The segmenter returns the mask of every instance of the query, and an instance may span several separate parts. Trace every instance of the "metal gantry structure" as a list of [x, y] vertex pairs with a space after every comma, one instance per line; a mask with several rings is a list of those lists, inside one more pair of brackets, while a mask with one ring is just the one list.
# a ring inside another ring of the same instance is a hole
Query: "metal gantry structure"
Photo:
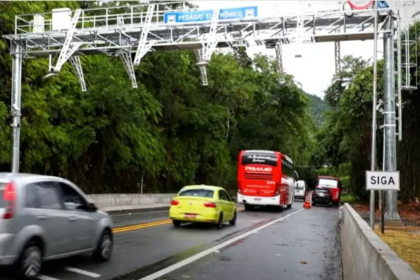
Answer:
[[[172, 12], [185, 12], [193, 10], [186, 3], [176, 1], [163, 3], [145, 4], [72, 10], [64, 8], [54, 10], [48, 13], [20, 15], [15, 17], [15, 33], [3, 36], [10, 41], [13, 60], [12, 79], [13, 155], [12, 172], [19, 172], [19, 158], [20, 140], [22, 59], [27, 58], [49, 58], [49, 68], [46, 75], [58, 75], [65, 62], [69, 61], [74, 67], [83, 91], [89, 90], [84, 78], [80, 56], [103, 54], [119, 58], [123, 63], [134, 88], [138, 87], [135, 74], [135, 66], [140, 65], [143, 58], [149, 51], [182, 50], [194, 50], [201, 75], [203, 85], [208, 85], [207, 67], [216, 48], [228, 48], [240, 46], [259, 45], [275, 49], [279, 71], [279, 81], [283, 81], [282, 45], [324, 42], [335, 42], [335, 51], [336, 75], [340, 70], [340, 42], [349, 41], [374, 40], [375, 35], [383, 35], [386, 47], [386, 95], [389, 99], [385, 112], [391, 118], [386, 118], [385, 129], [390, 132], [386, 134], [386, 145], [395, 145], [395, 127], [395, 92], [392, 82], [395, 78], [393, 56], [394, 49], [388, 41], [398, 35], [398, 56], [399, 62], [397, 66], [399, 135], [401, 138], [401, 90], [408, 88], [410, 77], [406, 77], [403, 85], [402, 72], [413, 65], [409, 62], [401, 63], [401, 45], [405, 44], [407, 51], [413, 42], [408, 38], [400, 41], [400, 15], [391, 8], [358, 10], [352, 11], [350, 18], [348, 11], [338, 10], [315, 12], [302, 12], [297, 14], [272, 16], [251, 15], [238, 19], [227, 19], [219, 16], [221, 11], [217, 7], [213, 10], [211, 19], [205, 21], [185, 22], [165, 22], [165, 14]], [[391, 149], [387, 157], [395, 158], [395, 149]], [[405, 75], [410, 75], [410, 71], [405, 71]], [[386, 167], [392, 169], [394, 165]]]
[[[255, 17], [231, 20], [220, 20], [218, 16], [219, 10], [215, 8], [211, 22], [165, 23], [164, 16], [169, 6], [178, 5], [180, 11], [188, 11], [186, 3], [170, 2], [166, 3], [133, 5], [121, 7], [110, 7], [71, 11], [70, 9], [57, 9], [50, 13], [23, 15], [15, 16], [15, 34], [5, 35], [12, 43], [22, 45], [24, 57], [50, 57], [51, 65], [49, 71], [51, 75], [59, 72], [63, 64], [73, 56], [79, 56], [102, 53], [120, 57], [135, 88], [137, 83], [133, 80], [134, 66], [140, 65], [141, 60], [148, 51], [187, 49], [195, 50], [202, 76], [203, 85], [206, 85], [206, 70], [213, 52], [217, 48], [249, 45], [250, 42], [272, 48], [279, 44], [327, 42], [336, 42], [350, 40], [366, 40], [373, 39], [373, 10], [355, 11], [353, 17], [348, 18], [344, 11], [337, 10], [325, 12], [314, 12], [274, 17]], [[76, 68], [81, 85], [85, 84], [78, 59], [71, 61]], [[384, 9], [380, 12], [384, 17], [388, 11]], [[133, 60], [130, 54], [135, 54]]]

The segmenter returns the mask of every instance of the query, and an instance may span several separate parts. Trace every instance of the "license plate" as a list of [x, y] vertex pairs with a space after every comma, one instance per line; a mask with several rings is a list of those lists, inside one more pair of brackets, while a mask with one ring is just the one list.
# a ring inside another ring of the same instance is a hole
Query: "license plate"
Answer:
[[324, 197], [324, 193], [320, 193], [319, 195], [320, 197]]
[[196, 215], [194, 214], [185, 214], [185, 218], [196, 218]]
[[254, 198], [255, 201], [260, 201], [262, 199], [260, 198]]

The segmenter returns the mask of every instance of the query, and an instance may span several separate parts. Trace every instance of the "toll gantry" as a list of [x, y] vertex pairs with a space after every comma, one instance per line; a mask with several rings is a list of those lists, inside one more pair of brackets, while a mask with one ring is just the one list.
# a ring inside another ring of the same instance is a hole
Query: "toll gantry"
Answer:
[[[25, 57], [50, 57], [49, 75], [53, 75], [58, 73], [67, 60], [75, 67], [83, 92], [86, 88], [79, 56], [93, 54], [103, 54], [119, 57], [124, 64], [134, 88], [137, 84], [133, 67], [139, 65], [143, 57], [150, 51], [188, 49], [195, 50], [202, 77], [202, 85], [208, 85], [206, 68], [215, 49], [242, 46], [247, 46], [251, 44], [264, 45], [268, 48], [275, 48], [279, 65], [282, 65], [281, 44], [328, 42], [336, 42], [336, 68], [339, 72], [339, 41], [370, 40], [374, 38], [374, 11], [370, 9], [349, 12], [337, 10], [273, 16], [268, 17], [259, 15], [257, 6], [207, 10], [191, 9], [189, 3], [177, 2], [132, 5], [71, 10], [67, 8], [56, 9], [48, 13], [18, 15], [15, 19], [15, 34], [5, 35], [8, 40], [12, 41], [12, 55], [21, 54]], [[380, 9], [379, 24], [381, 29], [391, 9]], [[133, 59], [131, 53], [135, 54]]]

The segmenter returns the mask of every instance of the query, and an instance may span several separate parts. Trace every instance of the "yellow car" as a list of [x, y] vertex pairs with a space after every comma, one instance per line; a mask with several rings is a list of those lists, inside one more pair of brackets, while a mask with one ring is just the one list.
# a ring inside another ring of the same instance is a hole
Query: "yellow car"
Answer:
[[236, 224], [237, 212], [235, 200], [231, 198], [224, 188], [215, 186], [200, 185], [184, 186], [172, 200], [170, 205], [169, 215], [172, 220], [175, 227], [180, 227], [182, 222], [189, 223], [193, 222], [200, 223], [211, 223], [216, 224], [219, 229], [223, 227], [223, 223], [228, 222], [233, 226]]

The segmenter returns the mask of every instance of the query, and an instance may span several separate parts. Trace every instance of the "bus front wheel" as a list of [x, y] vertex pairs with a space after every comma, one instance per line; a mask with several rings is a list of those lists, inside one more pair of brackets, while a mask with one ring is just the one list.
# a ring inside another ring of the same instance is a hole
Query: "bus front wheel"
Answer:
[[253, 209], [252, 205], [246, 204], [245, 205], [245, 210], [247, 211], [251, 211]]

